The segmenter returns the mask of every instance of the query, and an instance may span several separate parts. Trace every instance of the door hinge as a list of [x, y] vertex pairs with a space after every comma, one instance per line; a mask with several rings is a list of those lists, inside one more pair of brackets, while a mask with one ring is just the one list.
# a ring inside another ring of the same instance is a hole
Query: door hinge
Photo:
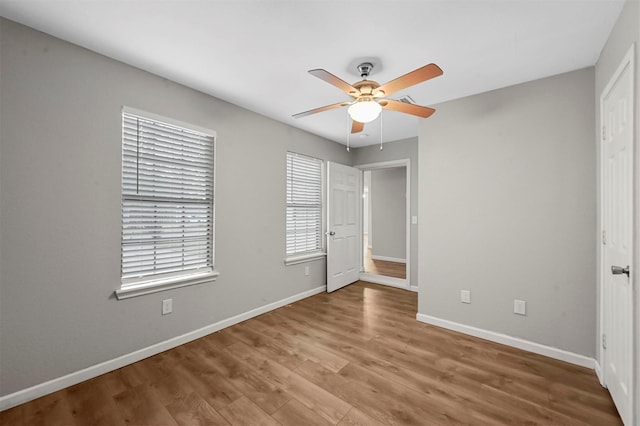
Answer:
[[603, 349], [607, 349], [606, 334], [603, 333], [602, 336], [602, 345]]
[[602, 230], [602, 244], [605, 245], [606, 245], [606, 230]]

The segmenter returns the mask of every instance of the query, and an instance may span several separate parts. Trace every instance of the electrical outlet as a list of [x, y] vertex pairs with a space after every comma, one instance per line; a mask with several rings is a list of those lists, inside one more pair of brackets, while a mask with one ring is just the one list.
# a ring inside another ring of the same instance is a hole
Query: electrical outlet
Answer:
[[162, 301], [162, 315], [166, 315], [172, 313], [172, 299], [167, 299]]
[[514, 302], [514, 313], [517, 314], [522, 315], [526, 315], [526, 301], [515, 299]]
[[305, 266], [304, 270], [304, 274], [305, 276], [309, 276], [310, 274], [310, 270], [309, 266]]
[[461, 290], [460, 294], [461, 302], [464, 303], [470, 304], [471, 302], [470, 290]]

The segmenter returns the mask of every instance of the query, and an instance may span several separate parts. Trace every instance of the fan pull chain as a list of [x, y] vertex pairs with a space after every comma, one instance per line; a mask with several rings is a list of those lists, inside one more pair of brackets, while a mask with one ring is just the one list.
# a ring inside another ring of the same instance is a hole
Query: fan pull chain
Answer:
[[381, 112], [380, 116], [379, 121], [380, 119], [380, 151], [384, 150], [383, 149], [382, 140], [383, 142], [382, 131], [382, 118], [383, 114]]
[[347, 131], [347, 152], [350, 152], [350, 137], [351, 131], [350, 133], [350, 128], [349, 124], [350, 124], [349, 116], [347, 113], [346, 117]]

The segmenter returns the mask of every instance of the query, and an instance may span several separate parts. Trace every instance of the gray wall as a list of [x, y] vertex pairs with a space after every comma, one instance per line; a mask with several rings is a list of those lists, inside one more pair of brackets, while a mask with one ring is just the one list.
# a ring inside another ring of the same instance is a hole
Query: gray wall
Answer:
[[[354, 165], [363, 165], [395, 160], [410, 159], [410, 180], [411, 216], [418, 216], [420, 185], [418, 177], [419, 176], [418, 155], [418, 138], [407, 139], [385, 143], [381, 152], [378, 145], [364, 147], [352, 149]], [[410, 280], [413, 287], [418, 285], [419, 264], [418, 243], [418, 234], [419, 224], [411, 225], [410, 236], [410, 246], [411, 250], [410, 265]], [[437, 117], [438, 111], [431, 119]]]
[[[421, 122], [419, 151], [420, 171], [420, 252], [419, 313], [509, 335], [593, 357], [596, 320], [595, 252], [596, 204], [594, 126], [594, 69], [590, 68], [436, 105], [437, 115]], [[513, 315], [514, 298], [527, 300], [527, 316]], [[471, 304], [460, 304], [460, 289], [472, 290]]]
[[406, 260], [406, 167], [401, 167], [388, 168], [371, 170], [371, 184], [370, 188], [372, 232], [373, 236], [372, 255]]
[[[600, 165], [600, 138], [599, 131], [601, 127], [600, 106], [600, 98], [606, 86], [631, 46], [635, 43], [635, 124], [636, 134], [635, 138], [636, 160], [636, 186], [640, 171], [639, 153], [640, 129], [640, 52], [638, 48], [640, 41], [640, 3], [636, 1], [627, 1], [611, 34], [603, 49], [595, 67], [596, 127], [595, 140], [597, 156], [597, 165]], [[635, 297], [636, 363], [640, 362], [640, 347], [640, 293], [637, 289], [640, 282], [640, 274], [639, 270], [640, 262], [639, 230], [640, 220], [637, 212], [640, 212], [640, 190], [636, 187], [636, 216], [634, 234], [634, 250], [636, 254], [636, 267], [633, 271], [633, 280], [636, 290]], [[635, 368], [636, 374], [636, 423], [640, 424], [640, 373], [640, 369], [637, 363]], [[600, 338], [601, 333], [598, 321], [598, 331], [595, 335], [596, 358], [602, 364]], [[601, 236], [600, 217], [598, 217], [597, 237]], [[600, 177], [598, 168], [598, 201], [600, 198]], [[600, 307], [600, 296], [598, 287], [598, 311]], [[600, 254], [601, 245], [597, 244], [597, 249]], [[601, 207], [597, 207], [598, 215]], [[598, 277], [600, 271], [598, 263]]]
[[[0, 110], [0, 251], [1, 291], [0, 396], [106, 361], [264, 305], [326, 284], [324, 260], [286, 267], [283, 262], [285, 251], [285, 152], [290, 150], [350, 165], [351, 159], [344, 147], [11, 22], [0, 19]], [[217, 131], [216, 196], [216, 268], [221, 274], [217, 281], [120, 301], [113, 299], [113, 292], [120, 284], [121, 107], [126, 105]], [[161, 317], [161, 299], [173, 298], [174, 313]], [[311, 266], [310, 276], [304, 276], [304, 265]]]

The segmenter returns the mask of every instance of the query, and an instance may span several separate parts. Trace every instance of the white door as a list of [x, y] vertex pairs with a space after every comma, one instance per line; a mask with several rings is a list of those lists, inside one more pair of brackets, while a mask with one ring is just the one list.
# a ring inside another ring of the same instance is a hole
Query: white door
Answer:
[[634, 84], [633, 62], [632, 57], [614, 76], [603, 93], [602, 102], [602, 145], [603, 261], [602, 265], [603, 295], [603, 347], [604, 381], [625, 424], [631, 424], [633, 400], [633, 289], [629, 269], [632, 261], [633, 170], [633, 128], [634, 106], [633, 102]]
[[328, 162], [327, 234], [327, 291], [331, 292], [359, 280], [360, 268], [360, 246], [362, 238], [360, 220], [360, 206], [361, 170], [336, 163]]

